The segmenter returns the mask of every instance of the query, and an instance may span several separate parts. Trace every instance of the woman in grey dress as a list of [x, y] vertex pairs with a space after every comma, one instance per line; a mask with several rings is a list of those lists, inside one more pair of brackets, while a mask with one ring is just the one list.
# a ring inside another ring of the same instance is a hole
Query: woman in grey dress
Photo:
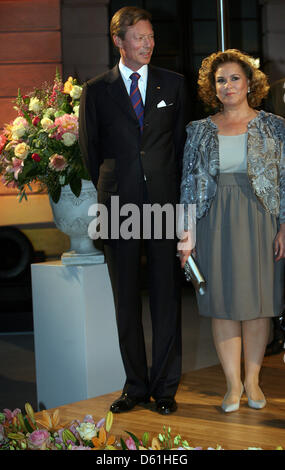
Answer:
[[[285, 120], [278, 116], [255, 109], [266, 95], [269, 87], [265, 76], [258, 68], [251, 57], [236, 50], [214, 53], [203, 61], [199, 74], [199, 94], [207, 105], [220, 109], [217, 113], [201, 120], [192, 122], [187, 126], [187, 140], [185, 146], [181, 192], [181, 204], [196, 204], [196, 247], [190, 246], [191, 231], [186, 218], [185, 235], [178, 247], [182, 266], [193, 251], [202, 272], [206, 278], [207, 288], [205, 295], [196, 294], [200, 315], [211, 317], [214, 342], [225, 374], [227, 389], [221, 408], [226, 412], [238, 410], [243, 390], [245, 390], [250, 407], [258, 409], [265, 407], [266, 400], [259, 384], [259, 377], [270, 328], [270, 317], [280, 316], [283, 308], [285, 239]], [[241, 379], [241, 361], [242, 349], [244, 358], [244, 384]]]

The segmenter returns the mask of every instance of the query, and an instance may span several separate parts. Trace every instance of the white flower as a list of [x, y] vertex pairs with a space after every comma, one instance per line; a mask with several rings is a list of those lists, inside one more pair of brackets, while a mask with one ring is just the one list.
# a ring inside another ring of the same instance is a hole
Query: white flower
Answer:
[[65, 146], [69, 146], [73, 145], [76, 141], [77, 139], [75, 135], [71, 133], [67, 132], [62, 135], [62, 140]]
[[53, 117], [56, 111], [57, 110], [51, 107], [49, 108], [47, 108], [44, 112], [44, 117], [46, 118], [50, 118], [52, 115]]
[[28, 123], [26, 119], [20, 116], [19, 116], [15, 119], [14, 120], [12, 125], [14, 126], [18, 126], [21, 125], [25, 127], [28, 127]]
[[76, 428], [76, 429], [80, 435], [80, 437], [84, 440], [90, 440], [97, 435], [97, 429], [95, 425], [95, 424], [88, 422], [82, 422], [79, 427]]
[[25, 159], [29, 152], [30, 148], [26, 143], [22, 142], [23, 143], [20, 143], [15, 147], [14, 152], [15, 156], [22, 160]]
[[73, 111], [75, 116], [78, 117], [79, 117], [79, 105], [75, 105], [77, 106], [74, 106]]
[[18, 140], [25, 134], [26, 130], [23, 126], [14, 126], [12, 130], [12, 139], [14, 140]]
[[12, 128], [12, 138], [13, 140], [17, 140], [19, 139], [25, 134], [29, 127], [29, 125], [26, 119], [22, 117], [18, 117], [13, 121]]
[[40, 100], [36, 97], [32, 97], [30, 100], [29, 106], [29, 110], [37, 114], [40, 112], [41, 108], [41, 104]]
[[44, 130], [48, 130], [52, 127], [54, 126], [54, 122], [49, 118], [48, 117], [44, 117], [41, 121], [41, 125]]
[[70, 96], [74, 99], [79, 99], [81, 95], [82, 91], [82, 87], [81, 87], [77, 85], [73, 85], [73, 86], [70, 92]]

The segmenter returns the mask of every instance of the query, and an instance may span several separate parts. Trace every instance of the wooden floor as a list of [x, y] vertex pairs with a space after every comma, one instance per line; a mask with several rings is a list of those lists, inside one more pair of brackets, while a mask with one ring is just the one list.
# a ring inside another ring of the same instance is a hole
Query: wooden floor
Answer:
[[[146, 430], [152, 435], [156, 435], [162, 431], [164, 425], [171, 427], [173, 436], [179, 433], [192, 447], [201, 446], [205, 449], [209, 447], [216, 447], [218, 443], [226, 450], [241, 450], [250, 447], [260, 447], [265, 450], [273, 450], [278, 446], [282, 446], [285, 451], [285, 364], [283, 360], [284, 353], [278, 355], [265, 358], [261, 376], [261, 385], [267, 399], [267, 406], [261, 410], [253, 410], [248, 407], [246, 396], [242, 397], [240, 409], [236, 412], [227, 414], [222, 411], [220, 407], [225, 391], [224, 377], [220, 366], [214, 366], [194, 371], [184, 375], [176, 397], [178, 404], [178, 411], [167, 417], [159, 415], [153, 411], [153, 404], [149, 404], [148, 408], [138, 407], [127, 413], [115, 415], [112, 430], [113, 434], [127, 437], [125, 430], [132, 432], [140, 438]], [[63, 420], [81, 419], [87, 414], [92, 414], [96, 421], [105, 416], [112, 401], [118, 397], [119, 393], [110, 394], [60, 407], [60, 414]]]

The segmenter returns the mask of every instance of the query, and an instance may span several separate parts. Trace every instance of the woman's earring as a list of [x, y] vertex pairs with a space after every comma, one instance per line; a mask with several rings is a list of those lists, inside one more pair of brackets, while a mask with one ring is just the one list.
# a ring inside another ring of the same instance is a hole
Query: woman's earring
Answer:
[[249, 86], [248, 89], [248, 93], [252, 92], [251, 91]]

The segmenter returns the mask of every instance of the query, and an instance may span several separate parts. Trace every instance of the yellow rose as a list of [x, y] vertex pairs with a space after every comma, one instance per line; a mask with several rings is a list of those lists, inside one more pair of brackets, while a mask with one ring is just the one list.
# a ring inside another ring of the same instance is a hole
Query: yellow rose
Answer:
[[72, 82], [69, 80], [65, 82], [64, 87], [64, 93], [66, 94], [70, 94], [71, 91], [73, 87]]
[[50, 129], [54, 126], [54, 122], [49, 118], [48, 117], [44, 117], [41, 121], [41, 125], [44, 130], [46, 131]]
[[17, 158], [22, 159], [22, 160], [26, 158], [29, 152], [30, 148], [26, 143], [23, 142], [19, 144], [15, 147], [14, 153]]

